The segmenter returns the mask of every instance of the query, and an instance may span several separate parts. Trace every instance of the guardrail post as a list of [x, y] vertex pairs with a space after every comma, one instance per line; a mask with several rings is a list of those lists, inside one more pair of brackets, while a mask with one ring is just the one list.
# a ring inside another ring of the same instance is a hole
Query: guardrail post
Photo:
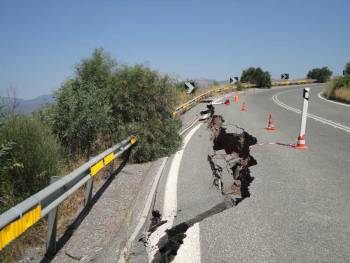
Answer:
[[112, 161], [109, 165], [108, 172], [109, 176], [112, 176], [113, 174], [114, 169], [113, 164], [113, 163]]
[[90, 177], [86, 184], [86, 188], [85, 201], [85, 206], [86, 206], [90, 205], [92, 197], [93, 183], [93, 178], [91, 175]]
[[[56, 250], [56, 244], [57, 224], [57, 215], [58, 207], [56, 207], [50, 211], [48, 215], [48, 238], [46, 246], [46, 254], [47, 256], [51, 256], [55, 254]], [[59, 180], [62, 177], [56, 176], [54, 176], [50, 178], [50, 184], [51, 184]]]

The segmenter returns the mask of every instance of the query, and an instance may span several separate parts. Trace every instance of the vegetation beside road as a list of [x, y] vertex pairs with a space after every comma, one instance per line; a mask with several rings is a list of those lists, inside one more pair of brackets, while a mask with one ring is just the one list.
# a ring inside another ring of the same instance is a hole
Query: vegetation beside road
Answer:
[[81, 63], [76, 66], [74, 77], [64, 82], [55, 95], [56, 102], [40, 109], [31, 116], [19, 115], [7, 110], [13, 107], [3, 107], [1, 112], [0, 127], [0, 213], [4, 210], [36, 192], [48, 184], [50, 177], [59, 174], [60, 167], [64, 167], [73, 160], [87, 159], [97, 154], [132, 134], [138, 136], [138, 142], [131, 155], [131, 161], [142, 162], [153, 160], [159, 157], [169, 155], [177, 149], [181, 141], [178, 132], [181, 124], [179, 118], [173, 118], [172, 113], [185, 92], [176, 80], [170, 78], [142, 65], [128, 66], [120, 64], [101, 49], [96, 49], [90, 58], [83, 59]]
[[307, 78], [310, 79], [315, 79], [320, 83], [324, 83], [330, 80], [330, 78], [332, 75], [332, 71], [327, 67], [324, 67], [320, 68], [315, 68], [310, 70], [307, 74]]
[[240, 81], [242, 83], [247, 82], [251, 84], [255, 84], [257, 88], [269, 88], [272, 86], [271, 77], [270, 73], [267, 71], [263, 71], [260, 67], [254, 68], [255, 67], [250, 67], [249, 69], [243, 70]]
[[347, 76], [343, 76], [337, 77], [329, 82], [327, 84], [323, 94], [326, 98], [339, 101], [341, 102], [350, 103], [350, 75], [345, 75]]
[[[171, 154], [177, 149], [181, 142], [178, 132], [181, 125], [180, 119], [172, 116], [172, 112], [181, 101], [189, 98], [183, 87], [178, 81], [142, 65], [129, 66], [120, 64], [108, 54], [101, 49], [96, 49], [91, 57], [84, 59], [76, 66], [74, 77], [64, 82], [55, 95], [55, 103], [43, 107], [30, 116], [18, 115], [11, 109], [16, 106], [2, 107], [0, 125], [0, 212], [4, 212], [9, 208], [48, 185], [50, 178], [57, 175], [64, 175], [73, 170], [90, 157], [95, 155], [123, 139], [128, 135], [132, 134], [138, 136], [138, 143], [131, 152], [130, 160], [137, 162], [149, 161]], [[31, 244], [40, 236], [37, 232], [44, 231], [29, 231], [32, 235], [25, 234], [19, 239], [19, 243], [15, 242], [3, 250], [0, 255], [0, 262], [11, 262], [19, 260], [24, 246]], [[81, 189], [60, 207], [60, 215], [69, 216], [74, 214], [78, 204], [82, 202], [84, 195]], [[35, 227], [43, 228], [44, 221], [40, 221]], [[59, 218], [62, 226], [62, 220], [68, 222], [67, 218]]]
[[85, 59], [76, 68], [75, 76], [63, 84], [56, 94], [56, 103], [41, 111], [39, 115], [41, 119], [49, 125], [57, 136], [69, 156], [83, 155], [87, 157], [98, 153], [131, 134], [135, 134], [139, 139], [139, 143], [133, 151], [131, 157], [132, 161], [141, 162], [153, 160], [159, 157], [171, 154], [181, 142], [177, 132], [180, 127], [180, 120], [172, 117], [172, 112], [177, 104], [176, 81], [167, 76], [162, 75], [142, 65], [131, 66], [121, 65], [102, 50], [96, 49], [91, 58]]
[[326, 98], [339, 101], [341, 102], [350, 103], [350, 62], [348, 62], [345, 66], [344, 72], [344, 76], [339, 76], [335, 78], [328, 83], [327, 84], [323, 94], [324, 94]]

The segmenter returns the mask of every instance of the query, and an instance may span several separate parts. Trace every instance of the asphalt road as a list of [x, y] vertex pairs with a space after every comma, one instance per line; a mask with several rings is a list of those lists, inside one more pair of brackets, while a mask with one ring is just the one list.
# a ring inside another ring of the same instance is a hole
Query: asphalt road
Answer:
[[[174, 262], [349, 262], [350, 258], [350, 126], [350, 108], [322, 100], [317, 95], [322, 89], [322, 85], [311, 86], [311, 96], [309, 104], [309, 112], [320, 119], [308, 118], [305, 139], [309, 149], [299, 150], [286, 146], [266, 144], [252, 148], [251, 153], [258, 162], [257, 166], [251, 167], [251, 175], [255, 178], [250, 187], [250, 197], [242, 201], [239, 205], [216, 214], [210, 213], [188, 230]], [[162, 214], [162, 218], [171, 221], [173, 226], [192, 219], [223, 202], [223, 197], [212, 184], [212, 175], [207, 159], [209, 143], [209, 131], [203, 123], [192, 133], [179, 158], [170, 157], [163, 171], [163, 175], [159, 183], [154, 209], [158, 209]], [[253, 92], [241, 97], [240, 103], [233, 103], [231, 94], [231, 106], [216, 105], [216, 114], [222, 114], [227, 124], [235, 124], [246, 129], [249, 133], [257, 137], [259, 143], [280, 142], [288, 144], [296, 142], [300, 126], [300, 114], [277, 105], [272, 98], [276, 95], [277, 100], [290, 107], [301, 109], [302, 87], [284, 87]], [[174, 159], [179, 163], [176, 172], [175, 197], [168, 197], [167, 180], [174, 175]], [[278, 131], [271, 133], [265, 129], [270, 111]], [[193, 117], [204, 105], [197, 107], [187, 114]], [[242, 101], [246, 101], [248, 112], [240, 111]], [[151, 260], [157, 248], [152, 246], [148, 251]], [[343, 129], [338, 128], [331, 123], [342, 125]], [[165, 200], [171, 200], [171, 204], [166, 204]]]

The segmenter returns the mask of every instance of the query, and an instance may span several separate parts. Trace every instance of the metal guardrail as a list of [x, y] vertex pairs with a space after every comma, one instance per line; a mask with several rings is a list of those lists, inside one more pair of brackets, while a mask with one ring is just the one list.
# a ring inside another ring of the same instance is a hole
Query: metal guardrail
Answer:
[[[173, 116], [175, 116], [184, 112], [185, 112], [191, 108], [197, 103], [215, 93], [227, 91], [233, 91], [235, 84], [211, 90], [200, 95], [177, 107], [173, 113]], [[276, 81], [272, 81], [272, 86], [296, 85], [310, 84], [315, 82], [317, 81], [313, 79], [303, 79], [301, 80], [288, 80]], [[241, 83], [244, 88], [253, 88], [257, 86], [255, 84], [245, 83]]]
[[176, 108], [174, 112], [173, 111], [173, 116], [175, 116], [182, 113], [186, 111], [192, 107], [197, 103], [208, 97], [214, 93], [216, 93], [226, 91], [232, 91], [234, 90], [233, 86], [225, 86], [227, 87], [223, 87], [211, 90], [200, 95], [192, 99]]
[[296, 85], [311, 84], [317, 82], [317, 80], [313, 79], [304, 79], [300, 80], [284, 80], [274, 81], [272, 82], [272, 86], [276, 86], [291, 85]]
[[57, 209], [60, 204], [82, 186], [86, 184], [85, 206], [91, 205], [93, 182], [93, 178], [100, 170], [109, 165], [118, 157], [135, 144], [137, 141], [136, 137], [130, 136], [121, 142], [93, 158], [72, 172], [65, 176], [61, 177], [55, 177], [51, 178], [51, 184], [35, 194], [0, 215], [0, 250], [1, 250], [41, 219], [48, 215], [48, 230], [47, 255], [55, 254], [56, 248]]

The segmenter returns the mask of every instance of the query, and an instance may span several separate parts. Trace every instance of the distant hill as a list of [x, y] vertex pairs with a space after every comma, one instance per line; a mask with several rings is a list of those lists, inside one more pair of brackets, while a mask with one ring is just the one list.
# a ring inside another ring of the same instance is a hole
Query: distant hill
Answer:
[[[47, 103], [52, 103], [54, 100], [53, 95], [42, 95], [33, 99], [26, 100], [24, 99], [16, 99], [17, 101], [16, 112], [19, 113], [27, 114], [32, 112], [39, 108], [41, 106]], [[2, 98], [2, 99], [6, 101], [6, 98]]]
[[20, 113], [30, 113], [34, 111], [40, 107], [41, 106], [47, 103], [52, 103], [54, 100], [53, 95], [42, 95], [33, 99], [27, 100], [20, 100], [19, 103], [17, 110]]
[[219, 81], [212, 79], [203, 78], [199, 78], [197, 79], [193, 79], [198, 83], [199, 87], [199, 88], [208, 87], [206, 86], [211, 86], [215, 83], [222, 84], [226, 84], [229, 82], [227, 81]]

